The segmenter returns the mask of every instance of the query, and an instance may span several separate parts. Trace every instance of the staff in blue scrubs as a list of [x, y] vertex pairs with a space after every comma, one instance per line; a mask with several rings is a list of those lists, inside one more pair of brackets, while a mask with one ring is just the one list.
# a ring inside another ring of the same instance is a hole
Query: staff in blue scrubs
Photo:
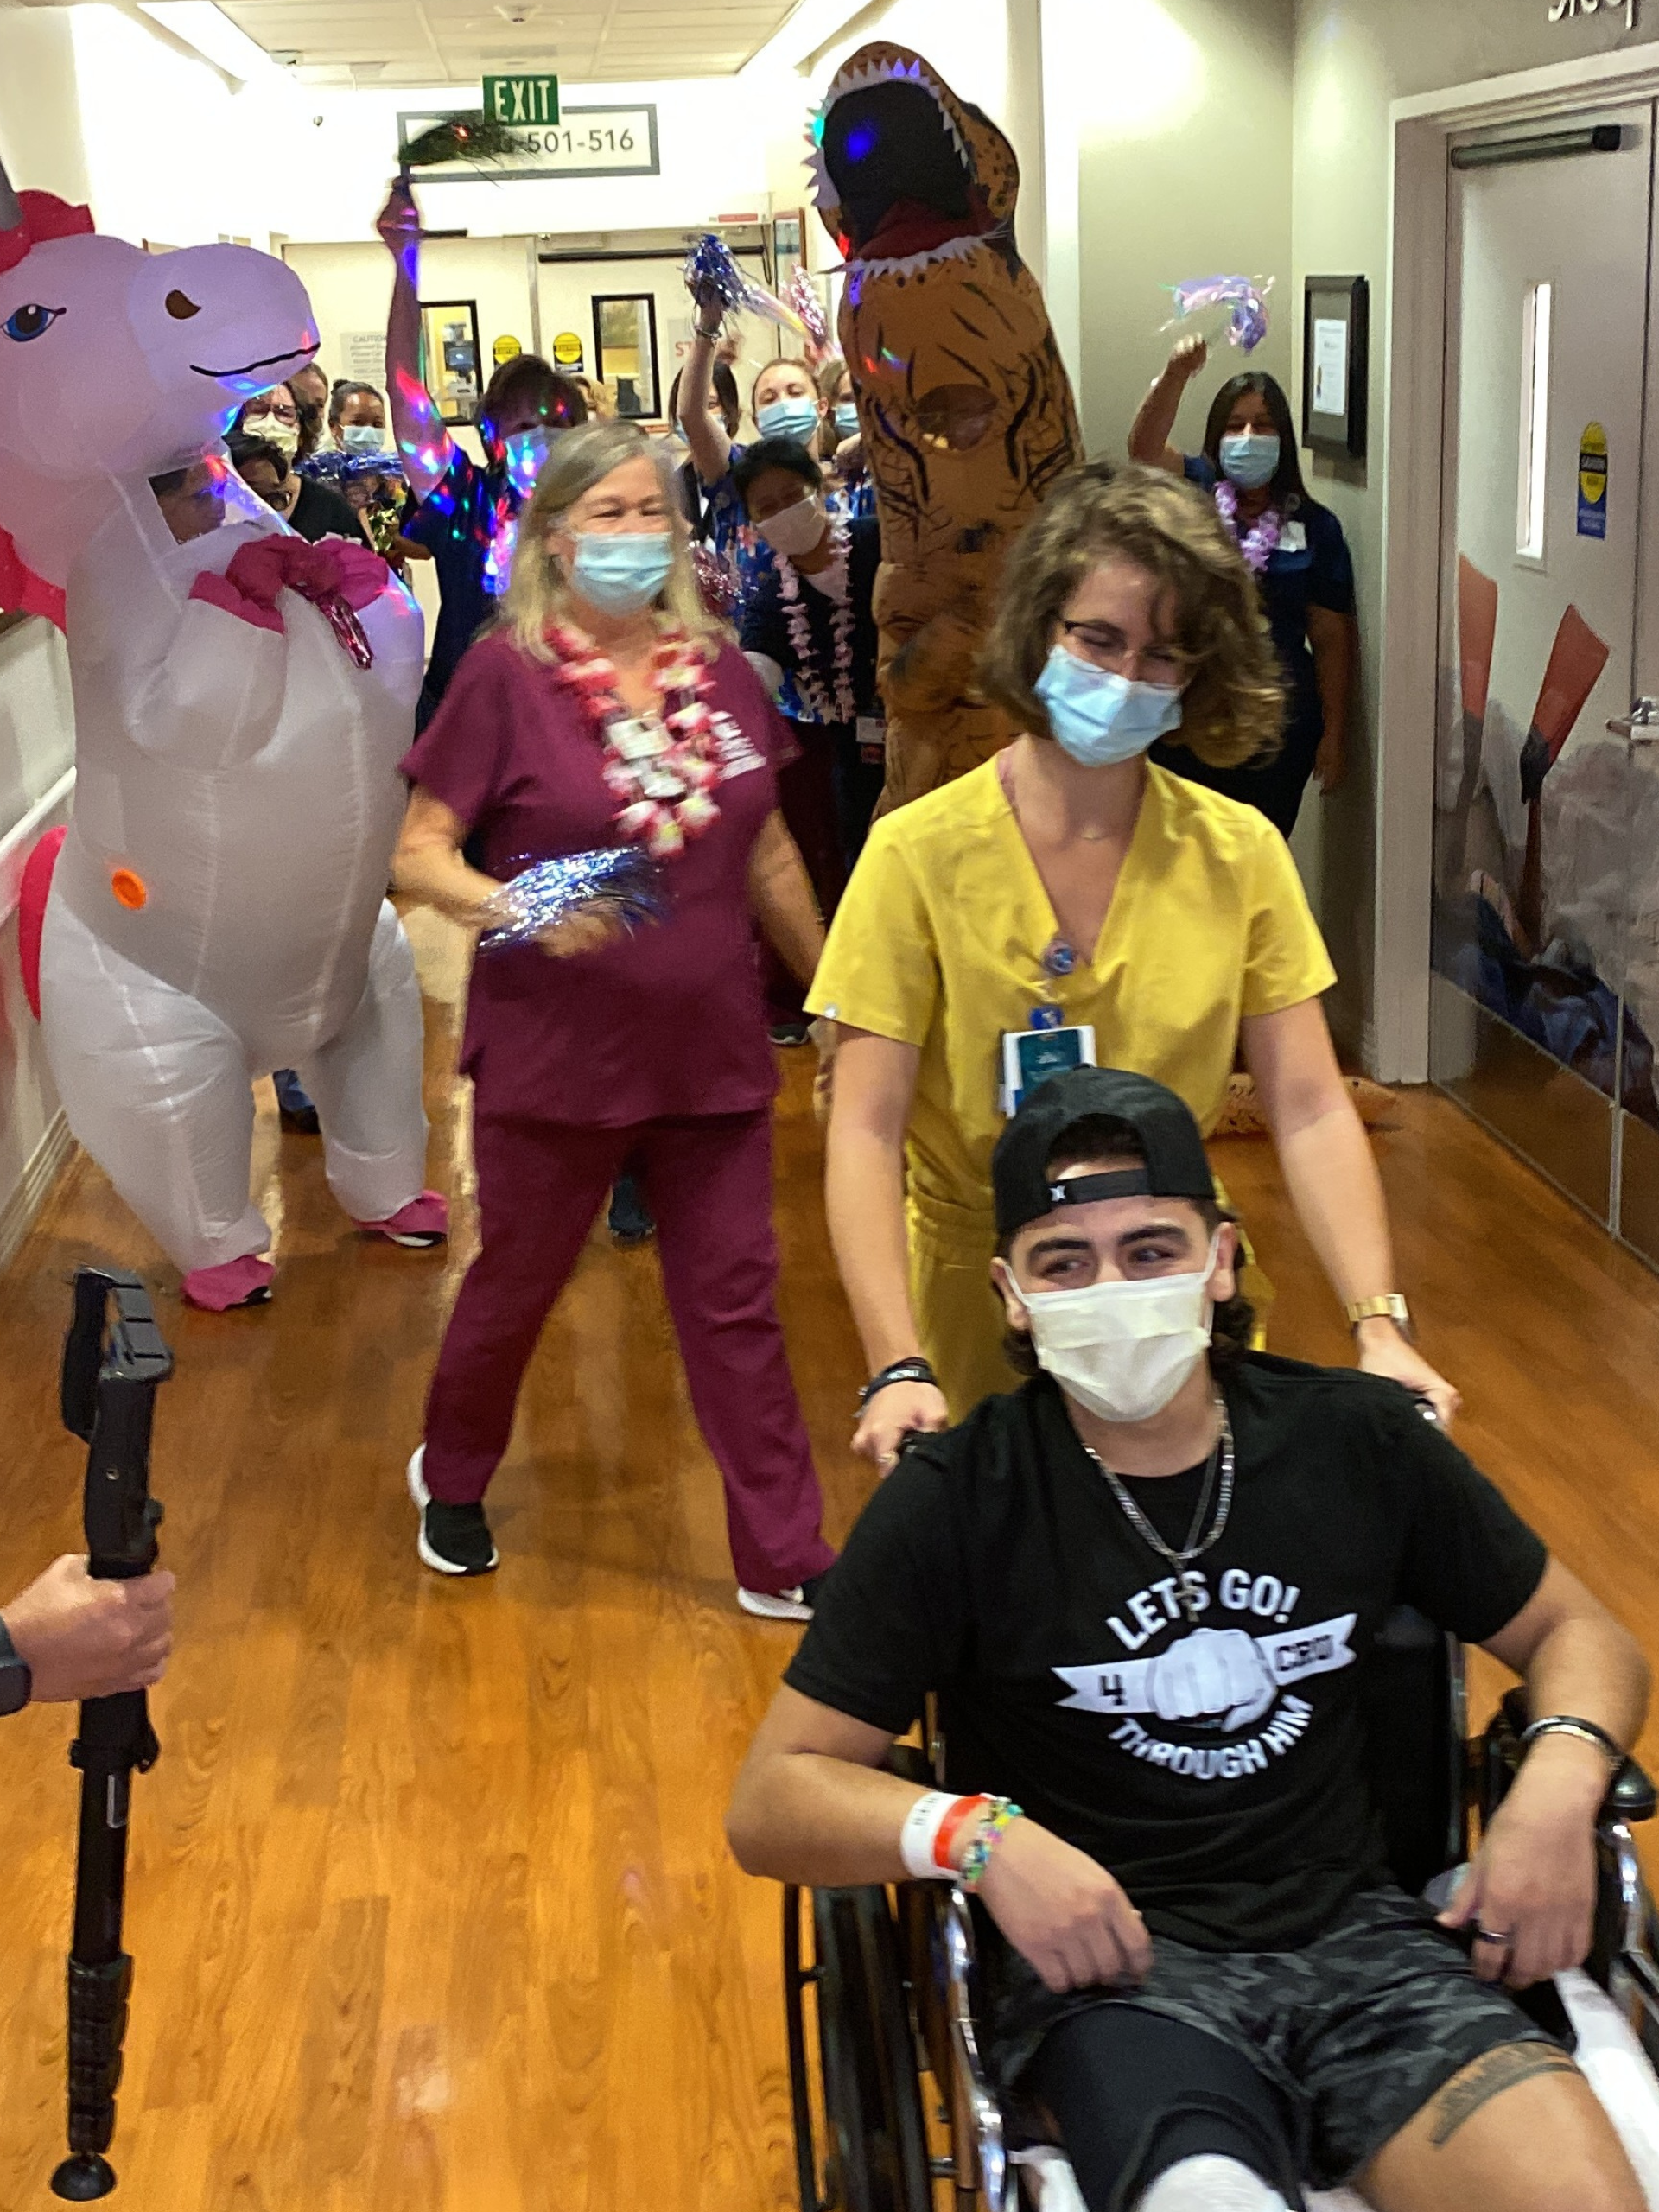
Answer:
[[1253, 569], [1281, 665], [1287, 701], [1280, 749], [1269, 759], [1228, 770], [1211, 768], [1179, 745], [1160, 743], [1152, 757], [1185, 777], [1256, 806], [1289, 837], [1310, 776], [1329, 794], [1344, 777], [1346, 727], [1358, 657], [1352, 563], [1338, 517], [1310, 497], [1301, 476], [1294, 429], [1286, 393], [1274, 378], [1260, 370], [1236, 375], [1222, 385], [1210, 408], [1200, 453], [1185, 455], [1169, 443], [1182, 395], [1208, 359], [1204, 340], [1191, 336], [1177, 345], [1136, 416], [1128, 442], [1131, 459], [1183, 474], [1214, 499]]

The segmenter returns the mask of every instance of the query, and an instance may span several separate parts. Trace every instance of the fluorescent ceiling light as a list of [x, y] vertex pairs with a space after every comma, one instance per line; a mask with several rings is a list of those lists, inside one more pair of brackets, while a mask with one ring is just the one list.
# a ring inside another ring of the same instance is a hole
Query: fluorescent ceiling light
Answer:
[[288, 73], [279, 70], [267, 52], [210, 0], [137, 0], [143, 13], [195, 49], [205, 60], [240, 79], [248, 80], [274, 73], [285, 79]]

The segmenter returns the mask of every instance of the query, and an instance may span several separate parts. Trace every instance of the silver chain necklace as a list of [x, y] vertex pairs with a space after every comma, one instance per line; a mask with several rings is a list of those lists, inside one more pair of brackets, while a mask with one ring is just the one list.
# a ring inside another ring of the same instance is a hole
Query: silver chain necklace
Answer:
[[[1185, 1567], [1216, 1544], [1227, 1524], [1233, 1495], [1235, 1473], [1235, 1441], [1224, 1399], [1217, 1392], [1213, 1401], [1219, 1421], [1218, 1434], [1209, 1455], [1205, 1479], [1185, 1547], [1172, 1548], [1161, 1537], [1117, 1474], [1093, 1448], [1084, 1444], [1085, 1452], [1108, 1482], [1126, 1518], [1150, 1548], [1172, 1565]], [[1215, 1513], [1206, 1535], [1198, 1536], [1214, 1497]]]

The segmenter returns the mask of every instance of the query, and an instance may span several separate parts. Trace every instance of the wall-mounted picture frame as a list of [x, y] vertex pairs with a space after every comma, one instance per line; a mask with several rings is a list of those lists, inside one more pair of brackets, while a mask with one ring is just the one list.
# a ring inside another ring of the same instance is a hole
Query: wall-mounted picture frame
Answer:
[[1369, 369], [1369, 284], [1365, 276], [1309, 276], [1305, 279], [1303, 334], [1301, 443], [1313, 452], [1335, 458], [1360, 459], [1366, 455]]
[[423, 301], [420, 302], [423, 377], [428, 389], [436, 399], [442, 421], [451, 426], [474, 423], [482, 390], [480, 344], [476, 302], [471, 300]]
[[663, 413], [654, 294], [592, 295], [596, 374], [614, 396], [617, 416], [635, 421], [658, 419]]
[[804, 210], [796, 209], [774, 214], [772, 223], [772, 246], [775, 282], [781, 286], [794, 265], [804, 259]]

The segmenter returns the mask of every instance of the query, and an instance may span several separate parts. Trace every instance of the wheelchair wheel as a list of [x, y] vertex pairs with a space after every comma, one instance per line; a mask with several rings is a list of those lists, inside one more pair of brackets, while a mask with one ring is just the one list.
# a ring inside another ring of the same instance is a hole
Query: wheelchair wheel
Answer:
[[[802, 2212], [931, 2212], [933, 2199], [915, 2055], [894, 1926], [887, 1893], [877, 1886], [814, 1891], [811, 1894], [812, 1964], [803, 1961], [801, 1892], [785, 1891], [785, 1961], [786, 2017], [798, 2185]], [[822, 2188], [813, 2110], [804, 1991], [814, 1986], [824, 2137]]]

